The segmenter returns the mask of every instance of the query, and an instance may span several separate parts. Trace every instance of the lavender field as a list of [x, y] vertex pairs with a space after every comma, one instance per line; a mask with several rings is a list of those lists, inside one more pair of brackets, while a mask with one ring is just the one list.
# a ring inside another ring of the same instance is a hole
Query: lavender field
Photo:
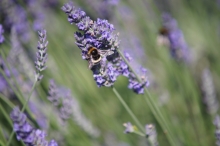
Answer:
[[220, 145], [220, 118], [219, 114], [220, 84], [220, 0], [82, 0], [0, 0], [0, 146], [209, 146]]

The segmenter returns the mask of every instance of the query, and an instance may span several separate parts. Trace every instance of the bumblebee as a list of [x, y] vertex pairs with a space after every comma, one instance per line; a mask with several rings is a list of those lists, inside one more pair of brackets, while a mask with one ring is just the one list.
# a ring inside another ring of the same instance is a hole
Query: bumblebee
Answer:
[[157, 41], [158, 45], [169, 46], [170, 45], [169, 41], [168, 36], [170, 32], [169, 31], [166, 27], [164, 27], [164, 26], [160, 28], [158, 34], [159, 34], [157, 38]]
[[102, 58], [113, 54], [114, 52], [110, 50], [100, 50], [95, 47], [89, 47], [88, 50], [86, 58], [89, 62], [89, 67], [90, 69], [95, 65], [99, 64]]
[[165, 36], [167, 36], [169, 34], [169, 30], [167, 28], [163, 27], [162, 26], [159, 30], [159, 34]]

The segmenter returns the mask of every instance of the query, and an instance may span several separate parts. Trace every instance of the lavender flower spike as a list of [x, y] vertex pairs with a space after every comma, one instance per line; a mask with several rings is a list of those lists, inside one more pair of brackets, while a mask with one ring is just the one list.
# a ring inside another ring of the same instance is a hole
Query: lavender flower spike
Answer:
[[201, 84], [203, 96], [203, 101], [206, 106], [207, 112], [212, 115], [215, 115], [217, 112], [219, 108], [219, 104], [218, 99], [216, 95], [216, 93], [214, 83], [211, 72], [208, 68], [204, 68], [206, 69], [203, 69], [202, 74], [201, 80], [202, 78]]
[[48, 99], [57, 109], [59, 111], [59, 115], [62, 120], [65, 121], [71, 118], [88, 134], [92, 137], [99, 137], [100, 133], [99, 129], [98, 129], [92, 125], [91, 121], [84, 115], [77, 100], [73, 97], [70, 90], [65, 88], [57, 87], [57, 86], [53, 80], [51, 80], [50, 83]]
[[35, 79], [36, 81], [40, 81], [43, 77], [44, 76], [40, 74], [42, 71], [46, 69], [46, 66], [45, 66], [47, 59], [47, 52], [46, 54], [48, 42], [46, 39], [46, 30], [40, 30], [42, 31], [38, 31], [39, 40], [38, 43], [38, 52], [36, 53], [37, 59], [37, 61], [35, 61], [35, 66], [37, 70], [35, 75]]
[[0, 25], [0, 44], [3, 43], [4, 39], [3, 32], [4, 34], [4, 30], [1, 24]]
[[176, 20], [169, 15], [168, 13], [164, 13], [162, 16], [163, 22], [163, 31], [161, 33], [167, 37], [169, 42], [170, 53], [172, 57], [178, 61], [185, 61], [183, 62], [187, 63], [189, 62], [191, 58], [190, 59], [190, 54], [188, 45], [185, 40], [182, 32], [179, 28]]
[[148, 139], [152, 146], [158, 146], [157, 135], [155, 127], [153, 124], [147, 124], [145, 127], [146, 131], [146, 135]]
[[27, 121], [27, 118], [25, 114], [21, 112], [20, 111], [18, 107], [15, 107], [11, 113], [10, 116], [13, 122], [13, 127], [15, 134], [16, 132], [17, 140], [22, 141], [24, 142], [26, 146], [58, 146], [56, 142], [53, 140], [48, 143], [45, 139], [46, 135], [45, 132], [42, 131], [38, 129], [34, 129]]
[[213, 123], [215, 126], [216, 130], [215, 131], [216, 141], [216, 145], [219, 146], [220, 146], [220, 117], [218, 114], [215, 118], [214, 122]]
[[122, 125], [125, 126], [126, 129], [125, 129], [124, 133], [128, 134], [129, 133], [133, 133], [135, 130], [135, 126], [134, 126], [129, 122], [125, 123]]

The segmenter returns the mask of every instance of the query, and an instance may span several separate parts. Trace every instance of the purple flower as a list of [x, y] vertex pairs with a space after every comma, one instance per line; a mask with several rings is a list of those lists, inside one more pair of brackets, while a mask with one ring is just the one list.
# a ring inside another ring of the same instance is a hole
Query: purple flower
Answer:
[[48, 122], [45, 115], [41, 112], [39, 107], [33, 102], [28, 101], [30, 102], [28, 104], [29, 106], [31, 111], [36, 119], [37, 124], [41, 127], [39, 128], [46, 129], [48, 128]]
[[42, 71], [46, 69], [46, 66], [45, 66], [47, 59], [47, 52], [46, 54], [48, 42], [46, 39], [46, 30], [40, 30], [42, 31], [38, 31], [39, 40], [38, 43], [38, 52], [36, 53], [37, 59], [37, 61], [35, 61], [35, 66], [37, 70], [36, 75], [35, 73], [35, 78], [38, 82], [39, 81], [43, 78], [43, 75], [40, 74]]
[[57, 142], [55, 140], [51, 140], [48, 145], [49, 146], [58, 146]]
[[[99, 130], [93, 126], [89, 119], [88, 120], [82, 112], [82, 111], [78, 102], [72, 95], [70, 90], [65, 88], [58, 87], [56, 86], [54, 81], [51, 81], [50, 83], [49, 92], [49, 96], [48, 98], [56, 107], [58, 109], [60, 118], [64, 121], [69, 120], [67, 119], [73, 118], [74, 121], [87, 133], [91, 136], [94, 137], [98, 137], [100, 134]], [[57, 104], [57, 97], [59, 97], [59, 104]], [[54, 97], [55, 99], [53, 100], [52, 98]], [[55, 101], [56, 104], [53, 103]], [[53, 94], [50, 93], [52, 92]]]
[[60, 92], [60, 90], [55, 83], [54, 80], [50, 80], [50, 84], [49, 88], [48, 97], [47, 97], [50, 102], [55, 106], [57, 107], [59, 111], [59, 115], [62, 120], [64, 121], [70, 118], [71, 114], [72, 114], [72, 110], [71, 106], [72, 104], [72, 100], [70, 96], [67, 96], [67, 94], [68, 92], [64, 94]]
[[3, 43], [4, 39], [3, 32], [4, 34], [4, 30], [2, 25], [0, 23], [0, 44]]
[[124, 51], [124, 55], [125, 57], [129, 62], [132, 61], [132, 58], [128, 52]]
[[113, 5], [118, 5], [119, 1], [120, 0], [105, 0], [108, 4]]
[[60, 103], [60, 97], [59, 97], [57, 88], [55, 83], [54, 80], [50, 80], [50, 84], [48, 93], [48, 97], [47, 97], [50, 102], [55, 106], [58, 106]]
[[14, 108], [10, 115], [11, 118], [13, 122], [13, 127], [15, 134], [16, 132], [17, 140], [22, 140], [27, 146], [34, 145], [47, 145], [48, 143], [45, 139], [46, 135], [45, 132], [42, 131], [38, 129], [34, 129], [27, 121], [27, 118], [25, 114], [21, 112], [20, 111], [18, 107]]
[[157, 135], [155, 127], [153, 124], [147, 124], [145, 127], [146, 131], [146, 135], [148, 139], [153, 146], [158, 146]]
[[8, 83], [7, 82], [1, 74], [0, 75], [0, 93], [1, 93], [7, 89], [8, 87]]
[[125, 126], [126, 129], [125, 129], [124, 133], [129, 134], [127, 133], [131, 133], [135, 131], [134, 126], [129, 122], [125, 123], [122, 125]]
[[218, 100], [216, 96], [215, 86], [214, 85], [212, 76], [211, 71], [207, 68], [205, 68], [202, 72], [201, 81], [202, 79], [201, 84], [201, 85], [203, 96], [203, 101], [206, 106], [207, 112], [212, 115], [215, 115], [217, 112], [219, 108], [219, 104]]
[[[145, 77], [140, 83], [138, 80], [133, 74], [128, 66], [119, 54], [118, 50], [119, 46], [118, 34], [114, 35], [114, 26], [106, 20], [99, 19], [99, 18], [95, 21], [91, 20], [82, 10], [78, 9], [74, 9], [71, 3], [67, 3], [61, 8], [68, 16], [68, 20], [71, 24], [75, 23], [78, 28], [81, 32], [76, 32], [75, 34], [76, 44], [82, 52], [82, 58], [88, 61], [89, 67], [93, 72], [93, 76], [96, 83], [98, 87], [106, 86], [107, 87], [113, 86], [119, 75], [122, 75], [129, 78], [129, 88], [133, 89], [134, 92], [140, 94], [144, 92], [143, 88], [148, 85], [148, 83]], [[130, 62], [131, 58], [130, 59], [127, 53], [126, 57]], [[91, 48], [96, 51], [91, 54]]]
[[141, 81], [139, 81], [135, 75], [133, 74], [135, 73], [130, 72], [129, 75], [129, 81], [128, 88], [133, 90], [135, 93], [139, 94], [143, 94], [144, 92], [144, 88], [149, 86], [150, 83], [147, 77], [147, 69], [142, 67], [140, 67], [136, 74], [137, 74]]
[[93, 77], [96, 82], [97, 86], [99, 87], [103, 86], [106, 81], [106, 80], [102, 75], [98, 74], [94, 74]]
[[220, 116], [218, 115], [217, 115], [214, 120], [213, 124], [214, 124], [216, 129], [215, 132], [215, 136], [217, 140], [216, 141], [216, 145], [219, 146], [220, 144]]
[[120, 74], [126, 77], [129, 77], [130, 73], [130, 71], [128, 66], [124, 61], [120, 61], [118, 64], [118, 65], [117, 69]]
[[168, 39], [169, 41], [170, 53], [173, 58], [179, 61], [183, 61], [186, 62], [190, 61], [189, 58], [190, 60], [189, 48], [185, 40], [182, 32], [178, 27], [177, 21], [171, 17], [168, 13], [164, 13], [162, 16], [163, 22], [163, 29], [166, 30], [166, 33], [162, 34], [165, 35]]

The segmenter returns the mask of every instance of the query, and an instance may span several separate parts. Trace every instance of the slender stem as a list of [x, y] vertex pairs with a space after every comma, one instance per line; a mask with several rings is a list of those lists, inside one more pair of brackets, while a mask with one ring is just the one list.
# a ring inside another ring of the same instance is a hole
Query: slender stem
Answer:
[[1, 126], [1, 123], [0, 125], [0, 137], [1, 135], [2, 139], [3, 146], [5, 146], [6, 142], [7, 143], [5, 138], [4, 135], [2, 127], [4, 126]]
[[141, 125], [143, 124], [140, 124], [139, 120], [137, 118], [130, 109], [123, 99], [118, 92], [113, 86], [112, 89], [115, 94], [123, 105], [127, 111], [133, 119], [139, 128], [144, 132], [145, 132], [145, 128]]
[[[18, 90], [18, 92], [16, 89], [9, 80], [7, 76], [6, 76], [4, 71], [0, 68], [0, 72], [3, 76], [13, 91], [18, 98], [20, 102], [24, 105], [25, 101], [24, 102], [24, 98], [21, 91], [19, 87], [20, 87], [17, 82], [14, 76], [14, 75], [11, 70], [9, 65], [8, 64], [8, 63], [5, 58], [5, 56], [3, 50], [1, 50], [1, 54], [4, 61], [11, 74], [14, 84], [15, 83]], [[35, 119], [30, 110], [29, 109], [28, 107], [27, 112], [33, 120], [34, 119]]]
[[0, 141], [0, 146], [4, 146], [1, 140]]
[[[169, 134], [166, 134], [169, 141], [171, 145], [176, 146], [173, 134], [169, 128], [168, 124], [167, 123], [167, 122], [157, 106], [155, 104], [153, 101], [152, 97], [149, 92], [147, 88], [145, 86], [145, 91], [148, 97], [144, 96], [146, 98], [144, 98], [150, 108], [153, 113], [153, 114], [162, 128], [164, 132], [166, 132]], [[129, 67], [130, 69], [134, 74], [138, 80], [138, 81], [142, 81], [141, 80], [135, 71], [127, 60], [124, 56], [122, 52], [119, 49], [118, 51], [120, 55]]]
[[2, 108], [1, 102], [0, 104], [0, 109], [5, 117], [7, 121], [11, 126], [12, 128], [13, 126], [13, 125], [9, 117], [7, 112], [6, 112], [4, 108]]
[[[13, 130], [13, 125], [9, 117], [8, 116], [7, 111], [6, 113], [5, 109], [2, 108], [1, 103], [0, 105], [0, 111], [2, 111], [2, 113], [5, 117], [8, 122], [12, 128]], [[9, 140], [13, 138], [14, 134], [13, 135], [9, 137]], [[22, 142], [21, 142], [23, 146], [24, 146], [26, 145]], [[9, 146], [9, 144], [6, 145]]]
[[146, 135], [141, 132], [137, 131], [132, 132], [140, 136], [145, 137]]
[[175, 145], [175, 140], [174, 142], [173, 136], [169, 129], [168, 130], [168, 125], [165, 123], [167, 123], [163, 116], [156, 105], [155, 104], [151, 97], [151, 96], [148, 90], [145, 87], [145, 93], [146, 91], [147, 95], [148, 96], [144, 95], [145, 102], [146, 101], [153, 113], [158, 122], [162, 128], [164, 132], [167, 136], [168, 140], [170, 141], [171, 145]]
[[[36, 85], [37, 81], [35, 81], [33, 85], [29, 95], [28, 98], [24, 104], [22, 109], [21, 112], [25, 112], [24, 111], [28, 103], [28, 101], [29, 101], [32, 94]], [[9, 140], [7, 144], [7, 146], [9, 146], [11, 142], [14, 135], [14, 131], [12, 131], [10, 135]]]
[[14, 108], [14, 104], [9, 100], [6, 98], [8, 97], [6, 97], [2, 94], [0, 92], [0, 99], [4, 101], [5, 103], [9, 105], [9, 107], [13, 109]]
[[[0, 109], [2, 113], [5, 117], [9, 124], [10, 124], [12, 128], [13, 130], [13, 125], [11, 121], [8, 116], [8, 115], [4, 109], [2, 107], [0, 103]], [[13, 138], [13, 135], [12, 136]], [[12, 138], [11, 137], [11, 139], [12, 139]], [[9, 146], [9, 145], [8, 144], [8, 146]]]
[[21, 112], [25, 112], [24, 111], [28, 103], [33, 92], [36, 86], [37, 81], [35, 81], [33, 85], [29, 95], [28, 98], [23, 106], [22, 110], [21, 111]]
[[[6, 75], [2, 68], [0, 68], [0, 72], [3, 76], [11, 88], [15, 94], [17, 98], [18, 98], [21, 103], [22, 104], [24, 105], [25, 103], [23, 95], [19, 87], [20, 87], [17, 82], [17, 81], [14, 76], [14, 74], [13, 74], [9, 65], [7, 61], [3, 50], [0, 51], [2, 52], [0, 52], [3, 59], [5, 63], [11, 74], [11, 76], [14, 82], [15, 83], [18, 90], [18, 92], [12, 83], [10, 81]], [[31, 112], [29, 108], [26, 109], [26, 110], [31, 119], [33, 119], [33, 123], [38, 127], [39, 127], [38, 124], [35, 119], [36, 119]], [[7, 99], [6, 97], [5, 99]]]

